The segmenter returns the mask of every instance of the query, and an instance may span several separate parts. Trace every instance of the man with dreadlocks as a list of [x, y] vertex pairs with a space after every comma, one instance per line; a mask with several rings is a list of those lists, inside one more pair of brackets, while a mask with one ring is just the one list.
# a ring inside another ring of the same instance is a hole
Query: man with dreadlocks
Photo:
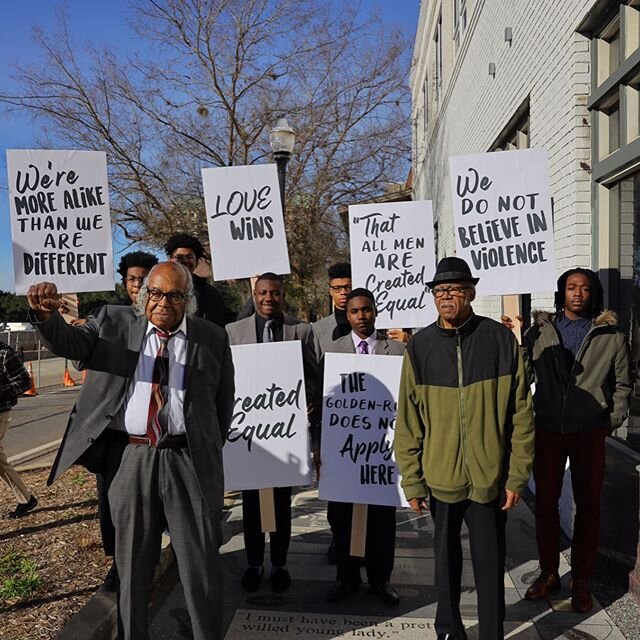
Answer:
[[[551, 592], [560, 588], [559, 567], [559, 546], [560, 528], [558, 507], [567, 457], [570, 462], [570, 470], [576, 508], [572, 544], [571, 604], [575, 611], [583, 613], [592, 609], [591, 583], [597, 552], [600, 515], [600, 497], [604, 474], [606, 436], [623, 422], [627, 413], [631, 384], [629, 348], [624, 334], [618, 329], [616, 313], [603, 309], [603, 290], [597, 275], [589, 269], [575, 268], [563, 273], [558, 280], [555, 296], [556, 313], [534, 312], [534, 323], [523, 337], [522, 348], [531, 381], [535, 381], [534, 407], [536, 430], [535, 457], [533, 472], [536, 485], [536, 536], [541, 572], [524, 597], [534, 601], [546, 599]], [[503, 322], [509, 327], [511, 320], [503, 315]]]

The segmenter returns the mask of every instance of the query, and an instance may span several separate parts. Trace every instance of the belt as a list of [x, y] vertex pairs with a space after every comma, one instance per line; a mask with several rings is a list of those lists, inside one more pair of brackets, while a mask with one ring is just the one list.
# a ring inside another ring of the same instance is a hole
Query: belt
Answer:
[[[155, 448], [160, 449], [178, 449], [187, 448], [188, 444], [186, 435], [177, 435], [175, 436], [168, 436], [158, 444]], [[154, 446], [148, 437], [131, 435], [129, 433], [128, 438], [129, 444], [152, 446]]]

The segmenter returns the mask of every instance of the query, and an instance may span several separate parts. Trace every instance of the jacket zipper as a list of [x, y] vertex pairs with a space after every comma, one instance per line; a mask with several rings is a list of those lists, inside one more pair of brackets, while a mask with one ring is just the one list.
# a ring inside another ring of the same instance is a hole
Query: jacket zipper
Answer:
[[464, 407], [463, 386], [463, 368], [461, 342], [461, 336], [458, 330], [456, 330], [456, 341], [458, 378], [459, 400], [460, 426], [460, 434], [463, 459], [463, 463], [468, 482], [470, 482], [470, 473], [467, 465], [466, 444], [466, 417]]

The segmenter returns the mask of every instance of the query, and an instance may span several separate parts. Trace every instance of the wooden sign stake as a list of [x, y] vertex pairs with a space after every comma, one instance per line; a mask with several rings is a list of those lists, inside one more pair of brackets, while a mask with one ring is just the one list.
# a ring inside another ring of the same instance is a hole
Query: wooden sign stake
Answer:
[[259, 489], [259, 499], [260, 507], [261, 525], [263, 533], [276, 532], [276, 523], [274, 499], [274, 492], [273, 488], [266, 488], [262, 489]]
[[350, 549], [350, 555], [357, 557], [365, 557], [368, 505], [364, 504], [353, 504]]
[[512, 331], [520, 344], [521, 342], [521, 328], [520, 323], [515, 317], [521, 315], [520, 302], [520, 296], [516, 294], [511, 295], [506, 295], [502, 296], [503, 308], [503, 314], [509, 316], [512, 320], [514, 325]]

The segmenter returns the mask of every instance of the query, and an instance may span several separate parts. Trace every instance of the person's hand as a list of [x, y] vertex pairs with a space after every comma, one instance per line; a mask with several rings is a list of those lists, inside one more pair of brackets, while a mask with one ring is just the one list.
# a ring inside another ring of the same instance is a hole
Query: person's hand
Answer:
[[85, 318], [76, 318], [72, 320], [71, 320], [70, 324], [73, 326], [81, 326], [87, 323], [89, 319]]
[[46, 282], [30, 286], [27, 295], [29, 307], [35, 311], [38, 320], [43, 321], [49, 318], [55, 311], [59, 309], [62, 303], [55, 284]]
[[414, 512], [421, 513], [424, 511], [428, 511], [429, 508], [427, 504], [426, 498], [413, 498], [409, 500], [409, 504], [411, 508]]
[[514, 491], [505, 488], [505, 498], [503, 506], [500, 508], [504, 511], [508, 511], [517, 505], [520, 499], [520, 494]]
[[[514, 323], [512, 317], [505, 315], [501, 315], [501, 321], [504, 326], [512, 331], [514, 328]], [[522, 330], [524, 323], [524, 318], [520, 315], [516, 315], [515, 318], [520, 324], [520, 329]]]
[[316, 473], [317, 479], [320, 480], [320, 472], [321, 464], [320, 449], [313, 449], [312, 452], [313, 462]]
[[404, 343], [408, 343], [409, 339], [411, 338], [411, 334], [399, 328], [393, 328], [387, 330], [387, 336], [391, 339], [399, 341]]

